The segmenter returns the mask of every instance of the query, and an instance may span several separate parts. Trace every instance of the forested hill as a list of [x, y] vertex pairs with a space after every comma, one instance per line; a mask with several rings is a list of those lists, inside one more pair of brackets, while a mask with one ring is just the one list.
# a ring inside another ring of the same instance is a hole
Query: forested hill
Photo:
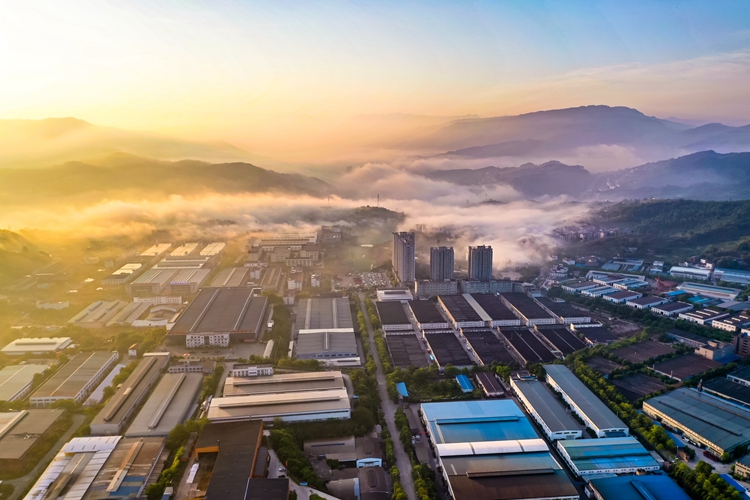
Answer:
[[630, 201], [607, 206], [597, 212], [596, 217], [602, 223], [629, 227], [640, 234], [681, 239], [684, 244], [699, 246], [733, 241], [750, 236], [750, 200], [736, 201], [701, 201], [681, 200], [670, 200]]

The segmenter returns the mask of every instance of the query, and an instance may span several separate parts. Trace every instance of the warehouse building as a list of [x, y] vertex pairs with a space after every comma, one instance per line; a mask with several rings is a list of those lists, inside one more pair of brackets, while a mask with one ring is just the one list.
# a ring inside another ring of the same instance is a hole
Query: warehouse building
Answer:
[[167, 256], [152, 267], [152, 270], [191, 270], [206, 269], [210, 268], [213, 261], [211, 258], [199, 256], [189, 256], [183, 257]]
[[130, 417], [149, 391], [159, 378], [169, 361], [170, 355], [166, 353], [146, 353], [135, 369], [117, 391], [91, 423], [91, 434], [97, 436], [113, 436], [122, 432]]
[[315, 392], [344, 389], [346, 388], [342, 372], [338, 371], [327, 371], [323, 372], [311, 372], [266, 376], [254, 378], [231, 376], [226, 378], [222, 396], [227, 397], [267, 394], [275, 394]]
[[713, 319], [711, 325], [712, 327], [733, 333], [738, 333], [743, 329], [750, 327], [750, 316], [745, 313], [731, 317], [726, 317], [719, 319]]
[[413, 330], [412, 325], [404, 309], [404, 305], [400, 302], [393, 301], [385, 302], [376, 301], [375, 304], [382, 327], [383, 332], [387, 335], [398, 334], [411, 334]]
[[505, 393], [503, 387], [495, 374], [486, 372], [478, 372], [476, 375], [476, 380], [479, 387], [487, 397], [502, 397]]
[[166, 293], [167, 288], [172, 280], [177, 275], [177, 271], [172, 269], [168, 270], [150, 269], [126, 285], [126, 292], [133, 297], [147, 297], [158, 296]]
[[591, 318], [586, 312], [576, 308], [566, 302], [558, 301], [553, 300], [547, 297], [538, 297], [533, 299], [546, 311], [556, 318], [560, 324], [582, 324], [591, 322]]
[[630, 433], [627, 425], [623, 422], [591, 391], [564, 365], [544, 365], [547, 373], [547, 382], [555, 391], [559, 392], [575, 413], [600, 437], [615, 437], [626, 436]]
[[123, 438], [119, 436], [109, 437], [88, 437], [74, 438], [61, 449], [31, 489], [25, 499], [30, 500], [43, 500], [55, 498], [81, 498], [94, 499], [117, 498], [141, 498], [150, 479], [160, 461], [165, 445], [165, 438]]
[[10, 402], [24, 398], [30, 393], [35, 375], [43, 373], [49, 368], [49, 365], [43, 364], [8, 365], [0, 370], [0, 401], [5, 401]]
[[706, 309], [699, 309], [678, 314], [679, 318], [693, 323], [705, 326], [711, 326], [713, 321], [716, 320], [728, 317], [729, 313], [712, 309], [704, 308]]
[[628, 291], [620, 291], [604, 295], [602, 298], [607, 301], [612, 303], [619, 304], [623, 304], [629, 301], [640, 298], [644, 295], [640, 292]]
[[165, 291], [166, 295], [177, 296], [184, 296], [196, 294], [208, 277], [211, 271], [210, 269], [182, 269], [172, 277]]
[[168, 373], [163, 377], [149, 397], [125, 434], [126, 437], [151, 437], [156, 436], [167, 437], [172, 429], [189, 418], [197, 408], [197, 401], [202, 385], [203, 375], [196, 373], [182, 373], [176, 374]]
[[340, 367], [349, 366], [359, 366], [361, 361], [353, 328], [330, 329], [308, 330], [300, 331], [294, 345], [294, 356], [298, 359], [315, 359], [327, 365]]
[[384, 289], [377, 289], [377, 300], [381, 302], [392, 301], [399, 301], [401, 302], [410, 301], [414, 299], [413, 295], [408, 288], [388, 288]]
[[735, 382], [728, 378], [718, 377], [706, 381], [702, 383], [702, 387], [703, 391], [714, 395], [723, 399], [728, 400], [746, 408], [750, 408], [750, 387]]
[[618, 289], [611, 286], [605, 285], [600, 285], [595, 288], [587, 289], [580, 292], [583, 296], [594, 298], [602, 297], [606, 295], [614, 293], [618, 293]]
[[539, 324], [556, 324], [555, 318], [543, 309], [530, 297], [523, 293], [518, 292], [500, 293], [500, 299], [521, 321], [524, 325], [531, 326]]
[[565, 291], [569, 293], [574, 294], [582, 292], [582, 291], [592, 289], [600, 286], [599, 284], [592, 281], [583, 281], [583, 282], [564, 284], [561, 288]]
[[577, 336], [564, 328], [546, 327], [535, 327], [535, 332], [537, 333], [537, 337], [543, 340], [552, 352], [556, 352], [563, 356], [566, 356], [574, 352], [585, 348], [586, 344]]
[[551, 362], [558, 358], [528, 329], [502, 329], [501, 333], [508, 343], [512, 351], [523, 366], [530, 363]]
[[679, 285], [676, 289], [695, 295], [731, 301], [736, 299], [739, 294], [743, 290], [734, 288], [717, 286], [700, 283], [687, 283], [687, 282]]
[[643, 310], [652, 308], [659, 305], [666, 304], [669, 300], [664, 298], [655, 296], [646, 296], [628, 301], [627, 300], [625, 304], [633, 308]]
[[513, 326], [520, 326], [520, 321], [510, 309], [506, 306], [493, 294], [467, 294], [462, 295], [471, 306], [481, 317], [484, 321], [486, 326], [491, 328]]
[[713, 277], [714, 275], [715, 280], [744, 285], [746, 286], [750, 284], [750, 271], [724, 268], [715, 268]]
[[159, 244], [157, 243], [140, 253], [140, 257], [157, 257], [167, 252], [171, 246], [171, 243], [163, 243]]
[[2, 349], [3, 353], [9, 355], [22, 355], [31, 353], [36, 355], [51, 354], [61, 351], [65, 349], [73, 343], [70, 337], [60, 337], [58, 338], [25, 338], [17, 339], [11, 342]]
[[543, 383], [534, 378], [525, 378], [511, 377], [510, 382], [511, 386], [523, 405], [532, 417], [540, 426], [549, 440], [554, 441], [563, 439], [577, 439], [582, 437], [581, 427], [569, 413], [563, 404], [545, 387]]
[[464, 338], [466, 343], [464, 347], [468, 349], [475, 357], [481, 365], [489, 366], [493, 363], [513, 364], [515, 360], [512, 355], [503, 343], [499, 340], [494, 331], [486, 328], [481, 329], [461, 330], [460, 336]]
[[705, 446], [712, 453], [719, 457], [726, 452], [731, 454], [736, 448], [750, 444], [750, 411], [709, 394], [686, 388], [681, 388], [644, 401], [643, 406], [644, 413], [683, 433], [689, 441]]
[[591, 477], [587, 486], [588, 497], [597, 500], [690, 500], [689, 496], [667, 475], [630, 475], [606, 477]]
[[333, 419], [351, 419], [351, 407], [348, 391], [344, 388], [322, 391], [310, 391], [300, 392], [253, 394], [253, 395], [213, 398], [208, 411], [208, 419], [213, 422], [228, 422], [260, 419], [266, 422], [273, 422], [277, 417], [286, 422], [302, 422]]
[[131, 262], [125, 264], [108, 276], [102, 279], [102, 285], [107, 286], [114, 286], [126, 284], [134, 279], [139, 273], [143, 271], [145, 267], [143, 263], [139, 262]]
[[273, 292], [278, 290], [280, 285], [282, 272], [281, 268], [275, 267], [270, 267], [266, 269], [266, 270], [261, 281], [261, 289], [264, 293], [268, 291]]
[[485, 321], [490, 319], [486, 313], [482, 316], [476, 311], [463, 295], [438, 296], [438, 305], [446, 315], [455, 329], [466, 328], [479, 328], [485, 326]]
[[435, 302], [431, 301], [412, 300], [407, 303], [417, 323], [418, 328], [423, 331], [436, 330], [447, 330], [451, 327], [449, 322], [441, 315], [436, 306]]
[[197, 254], [196, 253], [199, 243], [195, 242], [189, 242], [181, 245], [174, 249], [170, 254], [171, 257], [184, 257]]
[[750, 366], [745, 366], [728, 374], [727, 377], [730, 380], [738, 384], [750, 387]]
[[236, 268], [226, 268], [220, 271], [214, 280], [210, 284], [211, 287], [245, 287], [250, 280], [250, 269], [245, 267], [240, 267]]
[[298, 304], [297, 311], [297, 327], [300, 332], [307, 330], [336, 329], [350, 329], [353, 333], [353, 321], [348, 298], [312, 298], [308, 299], [301, 299]]
[[254, 295], [251, 288], [206, 288], [200, 292], [178, 319], [167, 335], [167, 342], [183, 344], [190, 348], [200, 347], [208, 345], [226, 347], [232, 342], [244, 342], [255, 341], [262, 328], [269, 298]]
[[108, 322], [114, 318], [128, 303], [119, 300], [113, 301], [95, 301], [69, 320], [68, 323], [87, 328], [102, 328], [106, 326]]
[[452, 498], [470, 498], [482, 500], [541, 499], [578, 499], [578, 494], [562, 467], [551, 455], [545, 442], [539, 438], [522, 410], [512, 400], [495, 400], [491, 401], [462, 401], [439, 403], [425, 403], [421, 406], [420, 415], [428, 431], [430, 441]]
[[674, 277], [678, 277], [699, 280], [704, 280], [704, 281], [709, 279], [712, 271], [709, 269], [694, 268], [690, 267], [678, 266], [674, 266], [670, 268], [669, 275]]
[[30, 409], [0, 413], [0, 467], [9, 462], [22, 459], [31, 448], [42, 438], [46, 438], [51, 428], [60, 420], [64, 413], [63, 409]]
[[681, 302], [668, 302], [661, 305], [655, 306], [651, 308], [651, 312], [655, 314], [664, 316], [669, 317], [673, 317], [678, 315], [681, 313], [690, 311], [693, 309], [693, 305], [687, 303]]
[[85, 399], [97, 386], [115, 364], [118, 358], [118, 352], [97, 351], [80, 353], [73, 357], [33, 393], [30, 399], [31, 407], [36, 408], [47, 407], [56, 401], [71, 400], [77, 403], [82, 403]]
[[634, 437], [621, 437], [617, 438], [586, 439], [571, 441], [559, 441], [557, 445], [560, 455], [570, 467], [576, 476], [587, 478], [591, 476], [634, 473], [641, 471], [657, 471], [662, 467], [647, 450]]

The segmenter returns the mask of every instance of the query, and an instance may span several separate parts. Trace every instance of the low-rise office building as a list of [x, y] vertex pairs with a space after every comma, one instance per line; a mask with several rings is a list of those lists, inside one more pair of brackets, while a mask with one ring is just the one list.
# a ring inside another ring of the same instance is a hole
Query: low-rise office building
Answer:
[[203, 361], [197, 359], [183, 358], [168, 367], [168, 373], [172, 374], [185, 373], [193, 373], [209, 375], [214, 373], [216, 366], [216, 362], [211, 360]]
[[169, 353], [146, 353], [135, 369], [90, 424], [92, 436], [113, 436], [121, 433], [135, 410], [148, 393], [150, 389], [156, 382], [167, 365], [170, 357]]
[[511, 377], [510, 382], [512, 388], [528, 412], [540, 426], [549, 440], [554, 441], [562, 439], [576, 439], [582, 437], [582, 431], [579, 425], [562, 404], [542, 383], [534, 378], [523, 378]]
[[230, 375], [232, 377], [245, 377], [266, 376], [274, 375], [274, 370], [272, 365], [259, 365], [239, 364], [235, 364], [232, 368]]
[[586, 439], [571, 441], [558, 441], [557, 446], [561, 456], [577, 476], [586, 478], [590, 476], [635, 473], [641, 471], [645, 472], [658, 470], [662, 467], [647, 450], [634, 437], [618, 437], [620, 438]]
[[126, 437], [147, 437], [158, 436], [167, 437], [173, 428], [188, 419], [197, 407], [197, 400], [201, 390], [203, 377], [200, 373], [167, 373], [159, 382], [135, 418], [125, 434]]
[[420, 299], [426, 299], [434, 296], [443, 295], [455, 295], [459, 293], [459, 285], [457, 280], [442, 280], [436, 281], [426, 280], [416, 281], [415, 288], [416, 296]]
[[72, 339], [68, 337], [61, 337], [57, 338], [23, 338], [14, 340], [5, 346], [2, 350], [3, 353], [9, 355], [16, 355], [33, 354], [37, 355], [48, 354], [52, 354], [64, 350], [72, 344]]
[[668, 302], [661, 305], [655, 306], [651, 308], [651, 312], [655, 314], [670, 317], [678, 316], [681, 313], [690, 311], [693, 309], [693, 305], [687, 303], [681, 302]]
[[620, 419], [589, 389], [565, 366], [553, 364], [544, 366], [547, 373], [547, 382], [555, 391], [559, 392], [575, 413], [600, 437], [616, 437], [629, 435], [629, 427]]
[[703, 309], [699, 309], [678, 314], [679, 318], [693, 323], [705, 326], [711, 326], [714, 320], [721, 319], [729, 316], [729, 313], [712, 309], [707, 308]]
[[31, 407], [36, 408], [46, 407], [57, 401], [70, 400], [81, 404], [96, 387], [116, 363], [119, 357], [117, 352], [96, 351], [80, 353], [73, 357], [33, 393], [30, 399]]

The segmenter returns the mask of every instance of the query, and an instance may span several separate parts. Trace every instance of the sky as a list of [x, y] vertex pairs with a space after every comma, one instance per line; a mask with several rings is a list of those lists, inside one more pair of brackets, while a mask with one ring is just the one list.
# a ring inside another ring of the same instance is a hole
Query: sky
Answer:
[[590, 104], [625, 105], [659, 117], [736, 124], [750, 124], [750, 1], [554, 1], [430, 2], [155, 0], [105, 1], [79, 0], [26, 0], [4, 3], [0, 23], [0, 118], [76, 117], [101, 125], [165, 133], [192, 139], [224, 140], [260, 154], [282, 154], [288, 150], [306, 150], [370, 138], [433, 122], [403, 115], [423, 115], [431, 117], [494, 116]]

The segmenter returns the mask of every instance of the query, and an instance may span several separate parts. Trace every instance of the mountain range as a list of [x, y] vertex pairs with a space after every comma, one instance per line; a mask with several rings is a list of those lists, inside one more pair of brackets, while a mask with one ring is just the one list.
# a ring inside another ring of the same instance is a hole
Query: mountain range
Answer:
[[[660, 159], [707, 150], [722, 152], [750, 151], [750, 125], [734, 127], [716, 123], [695, 126], [645, 115], [638, 110], [625, 107], [586, 106], [577, 108], [543, 111], [513, 116], [454, 120], [431, 134], [403, 142], [400, 147], [410, 150], [443, 150], [437, 157], [468, 158], [562, 158], [579, 154], [582, 149], [601, 146], [625, 148], [639, 158]], [[586, 165], [595, 170], [602, 170], [596, 165]]]
[[711, 151], [704, 151], [672, 159], [649, 163], [639, 166], [610, 172], [592, 173], [580, 165], [568, 165], [554, 160], [539, 165], [527, 163], [517, 167], [490, 167], [471, 169], [435, 170], [423, 173], [427, 178], [445, 181], [460, 185], [480, 186], [509, 185], [528, 198], [537, 199], [541, 197], [565, 195], [578, 200], [615, 200], [645, 198], [688, 198], [700, 200], [750, 199], [750, 153], [732, 153], [724, 154]]

